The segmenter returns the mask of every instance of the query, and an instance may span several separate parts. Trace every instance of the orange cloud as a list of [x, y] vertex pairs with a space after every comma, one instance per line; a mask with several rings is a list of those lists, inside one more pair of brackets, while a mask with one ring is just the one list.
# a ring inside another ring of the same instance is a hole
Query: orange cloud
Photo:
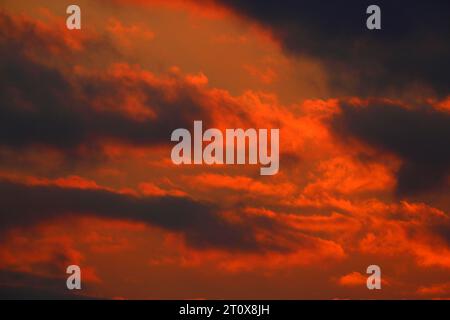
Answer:
[[338, 283], [343, 286], [362, 286], [366, 284], [367, 278], [367, 277], [358, 272], [353, 272], [343, 276], [338, 279]]
[[441, 284], [437, 284], [429, 286], [421, 286], [417, 291], [419, 294], [424, 295], [439, 295], [439, 296], [448, 294], [450, 291], [450, 283], [445, 283]]
[[[147, 197], [193, 198], [217, 209], [216, 229], [209, 229], [195, 207], [172, 218], [169, 208], [155, 215], [151, 207], [146, 207], [142, 217], [152, 214], [153, 222], [165, 219], [171, 228], [166, 229], [119, 220], [67, 217], [45, 221], [36, 213], [38, 225], [25, 229], [10, 229], [0, 245], [0, 269], [51, 276], [70, 263], [79, 263], [86, 267], [87, 280], [97, 285], [98, 291], [123, 296], [147, 297], [147, 283], [165, 281], [166, 297], [181, 292], [176, 283], [166, 280], [181, 277], [179, 283], [193, 283], [189, 297], [198, 289], [195, 276], [211, 276], [211, 287], [238, 290], [242, 285], [229, 279], [247, 272], [277, 286], [289, 297], [297, 297], [288, 278], [279, 277], [280, 273], [335, 280], [319, 288], [324, 297], [338, 285], [340, 290], [350, 290], [365, 283], [365, 275], [355, 271], [336, 278], [332, 269], [351, 270], [369, 260], [380, 259], [392, 272], [394, 285], [383, 297], [394, 295], [441, 297], [449, 290], [447, 280], [437, 281], [434, 270], [447, 274], [450, 267], [448, 207], [429, 198], [398, 199], [395, 195], [396, 175], [403, 162], [401, 158], [354, 139], [343, 141], [330, 127], [330, 121], [342, 114], [342, 104], [347, 103], [356, 108], [368, 108], [374, 101], [357, 97], [341, 100], [306, 89], [297, 76], [289, 78], [287, 72], [305, 66], [311, 87], [322, 87], [322, 70], [309, 61], [304, 65], [285, 56], [272, 44], [255, 38], [264, 36], [264, 32], [234, 23], [235, 15], [213, 5], [204, 7], [190, 1], [123, 1], [117, 2], [127, 8], [107, 22], [104, 31], [67, 32], [55, 27], [65, 21], [46, 12], [48, 18], [41, 21], [25, 16], [0, 14], [0, 23], [15, 26], [0, 34], [0, 40], [22, 42], [31, 71], [41, 68], [50, 74], [58, 74], [70, 89], [64, 97], [51, 86], [45, 93], [54, 93], [56, 104], [42, 104], [45, 108], [56, 107], [48, 123], [29, 135], [30, 145], [0, 146], [0, 178], [29, 186], [51, 186], [66, 189], [105, 191], [133, 196], [131, 202]], [[170, 159], [170, 131], [179, 126], [186, 126], [200, 118], [215, 128], [279, 128], [281, 135], [281, 171], [271, 178], [257, 176], [251, 166], [174, 166]], [[14, 87], [11, 80], [4, 90], [23, 113], [36, 114], [36, 97]], [[76, 124], [80, 110], [87, 110], [81, 119], [88, 119], [85, 126], [76, 128], [74, 138], [85, 128], [83, 138], [71, 147], [62, 133]], [[150, 25], [139, 18], [147, 5], [167, 8], [159, 17], [165, 23]], [[172, 26], [174, 35], [186, 28], [196, 36], [188, 49], [181, 37], [163, 37], [167, 25]], [[34, 143], [41, 132], [61, 143], [58, 148]], [[228, 227], [239, 231], [238, 245], [228, 247], [232, 237], [217, 234]], [[52, 131], [48, 127], [70, 110], [69, 122]], [[437, 110], [448, 110], [447, 99], [427, 101]], [[207, 240], [212, 239], [217, 247], [194, 246], [200, 234]], [[379, 99], [384, 103], [412, 110], [406, 103], [392, 99]], [[120, 53], [111, 60], [96, 49]], [[179, 13], [186, 10], [189, 18], [178, 24]], [[238, 45], [237, 53], [220, 50]], [[122, 283], [123, 270], [133, 270]], [[116, 121], [104, 128], [108, 115]], [[37, 95], [44, 95], [43, 79]], [[190, 239], [183, 228], [195, 231]], [[183, 221], [188, 214], [194, 214], [194, 220]], [[398, 283], [411, 283], [406, 291]], [[112, 288], [112, 280], [118, 280], [117, 288]], [[34, 41], [25, 41], [31, 33]], [[205, 296], [216, 297], [212, 291]], [[226, 24], [215, 23], [226, 19]]]
[[334, 158], [326, 161], [320, 162], [318, 166], [319, 176], [318, 181], [314, 181], [305, 187], [304, 194], [327, 191], [330, 192], [337, 192], [347, 194], [353, 194], [362, 192], [381, 191], [385, 192], [394, 188], [395, 184], [395, 177], [389, 169], [379, 163], [365, 164], [357, 162], [352, 158], [347, 156]]
[[203, 174], [196, 176], [190, 176], [185, 178], [186, 181], [194, 184], [200, 187], [211, 189], [226, 189], [234, 191], [244, 192], [253, 197], [263, 197], [268, 196], [283, 197], [287, 197], [291, 196], [295, 193], [296, 189], [295, 185], [289, 183], [271, 184], [266, 184], [257, 180], [244, 176], [230, 176], [215, 174]]

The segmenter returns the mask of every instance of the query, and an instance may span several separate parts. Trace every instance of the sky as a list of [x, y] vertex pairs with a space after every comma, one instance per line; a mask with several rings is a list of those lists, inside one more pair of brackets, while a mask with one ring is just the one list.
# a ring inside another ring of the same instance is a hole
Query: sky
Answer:
[[[450, 5], [448, 1], [377, 1], [382, 13], [382, 30], [368, 30], [365, 25], [368, 1], [315, 1], [149, 0], [80, 0], [82, 30], [67, 30], [66, 23], [68, 2], [48, 0], [1, 0], [0, 9], [0, 297], [12, 298], [203, 299], [449, 299], [450, 295], [450, 113], [449, 72]], [[204, 128], [280, 128], [280, 170], [276, 175], [260, 176], [260, 165], [173, 165], [171, 133], [178, 128], [192, 129], [194, 120], [202, 120]], [[75, 264], [82, 269], [82, 290], [69, 291], [66, 287], [66, 267]], [[366, 268], [378, 264], [382, 273], [382, 290], [368, 290]]]

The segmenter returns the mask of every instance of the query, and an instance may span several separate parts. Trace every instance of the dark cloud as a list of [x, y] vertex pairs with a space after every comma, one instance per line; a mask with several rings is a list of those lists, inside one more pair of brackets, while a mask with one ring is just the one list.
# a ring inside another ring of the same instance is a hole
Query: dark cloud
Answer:
[[[287, 52], [300, 56], [305, 55], [314, 57], [320, 60], [326, 68], [333, 88], [348, 95], [370, 95], [379, 94], [384, 95], [398, 89], [406, 89], [411, 86], [424, 85], [433, 89], [440, 95], [449, 94], [450, 52], [450, 2], [445, 0], [428, 1], [424, 0], [381, 0], [377, 1], [355, 0], [338, 1], [334, 0], [322, 1], [290, 0], [281, 2], [274, 0], [263, 1], [255, 0], [244, 1], [230, 0], [217, 0], [222, 4], [272, 30], [276, 38], [280, 40]], [[366, 28], [366, 8], [372, 4], [380, 5], [382, 14], [382, 30], [371, 31]]]
[[[191, 127], [194, 119], [202, 119], [207, 122], [209, 118], [200, 104], [201, 96], [197, 88], [174, 76], [173, 87], [167, 88], [158, 84], [153, 85], [143, 79], [135, 78], [131, 79], [127, 76], [109, 77], [104, 74], [72, 75], [58, 67], [40, 62], [29, 54], [30, 50], [36, 55], [38, 51], [45, 51], [45, 45], [25, 46], [20, 43], [39, 43], [39, 32], [28, 32], [26, 27], [21, 34], [13, 29], [19, 26], [8, 16], [0, 14], [0, 53], [1, 57], [0, 70], [2, 76], [0, 80], [0, 145], [16, 148], [33, 145], [54, 147], [66, 151], [82, 146], [94, 146], [101, 141], [110, 140], [142, 145], [163, 144], [170, 143], [170, 135], [173, 130], [180, 127]], [[154, 117], [140, 118], [127, 115], [124, 111], [127, 97], [132, 94], [142, 96], [142, 107], [154, 113]], [[47, 58], [58, 60], [59, 55], [53, 55], [47, 49]], [[101, 101], [102, 109], [94, 106], [95, 101]], [[29, 21], [29, 30], [35, 30], [35, 26]], [[173, 90], [171, 97], [167, 97], [167, 89]], [[16, 38], [12, 38], [8, 32], [9, 28]]]
[[429, 191], [434, 191], [445, 186], [450, 169], [450, 113], [441, 112], [431, 107], [422, 107], [408, 108], [398, 105], [373, 101], [367, 106], [355, 106], [344, 104], [340, 105], [342, 112], [333, 119], [333, 128], [344, 139], [354, 137], [382, 150], [394, 153], [402, 159], [403, 163], [398, 173], [397, 193], [402, 196], [418, 194]]
[[258, 244], [255, 239], [251, 228], [240, 224], [234, 224], [222, 218], [215, 208], [209, 205], [196, 202], [188, 198], [174, 197], [138, 197], [101, 190], [68, 188], [62, 188], [54, 186], [30, 186], [3, 181], [0, 184], [0, 229], [5, 230], [13, 227], [33, 225], [54, 218], [73, 215], [91, 215], [101, 217], [141, 222], [146, 223], [184, 234], [188, 243], [198, 248], [216, 247], [233, 250], [259, 250]]
[[438, 235], [444, 240], [448, 247], [450, 247], [450, 222], [446, 221], [448, 222], [444, 223], [435, 224], [431, 229], [434, 233]]
[[[5, 300], [72, 300], [91, 300], [96, 298], [85, 295], [76, 290], [68, 290], [66, 286], [66, 278], [62, 277], [48, 277], [31, 274], [23, 272], [18, 272], [3, 270], [0, 273], [0, 299]], [[64, 270], [60, 270], [61, 275], [65, 275]], [[90, 284], [83, 284], [84, 289]]]

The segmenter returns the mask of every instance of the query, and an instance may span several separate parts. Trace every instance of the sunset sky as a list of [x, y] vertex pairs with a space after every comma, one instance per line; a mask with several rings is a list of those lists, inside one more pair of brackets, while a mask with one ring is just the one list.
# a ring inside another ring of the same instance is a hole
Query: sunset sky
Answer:
[[[154, 299], [450, 299], [450, 1], [375, 1], [382, 9], [382, 31], [366, 29], [366, 1], [112, 0], [76, 0], [81, 9], [82, 30], [66, 29], [66, 9], [72, 2], [49, 0], [1, 0], [0, 13], [0, 297]], [[173, 165], [171, 132], [179, 127], [192, 130], [194, 120], [202, 120], [205, 128], [280, 128], [280, 169], [277, 175], [260, 176], [260, 165]], [[66, 266], [78, 264], [82, 271], [82, 291], [66, 290]], [[366, 289], [367, 266], [378, 265], [382, 271], [382, 290]]]

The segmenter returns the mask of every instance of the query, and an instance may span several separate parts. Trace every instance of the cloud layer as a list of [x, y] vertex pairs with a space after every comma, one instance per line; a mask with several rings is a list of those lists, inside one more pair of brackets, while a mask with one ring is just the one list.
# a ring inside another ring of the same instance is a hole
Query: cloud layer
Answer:
[[[450, 274], [450, 205], [447, 194], [450, 189], [450, 126], [448, 90], [448, 3], [443, 1], [381, 1], [383, 30], [370, 32], [365, 27], [365, 1], [314, 3], [310, 1], [207, 1], [204, 6], [188, 1], [111, 1], [81, 3], [83, 12], [90, 14], [81, 32], [64, 30], [64, 15], [56, 1], [46, 0], [38, 8], [9, 0], [0, 14], [0, 186], [0, 270], [2, 297], [66, 297], [61, 286], [68, 263], [81, 265], [86, 283], [85, 297], [164, 298], [290, 298], [375, 298], [363, 285], [367, 265], [380, 264], [386, 285], [377, 298], [446, 298]], [[280, 128], [280, 173], [262, 178], [257, 166], [176, 166], [170, 161], [170, 133], [177, 128], [192, 128], [193, 120], [202, 120], [205, 128]]]

